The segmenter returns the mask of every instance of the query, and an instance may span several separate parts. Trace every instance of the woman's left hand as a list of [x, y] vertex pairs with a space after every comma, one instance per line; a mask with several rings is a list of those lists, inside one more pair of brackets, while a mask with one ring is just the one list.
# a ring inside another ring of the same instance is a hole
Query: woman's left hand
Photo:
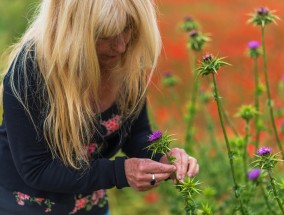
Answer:
[[[178, 148], [172, 148], [168, 154], [170, 156], [175, 157], [174, 165], [176, 166], [176, 178], [181, 181], [183, 181], [186, 175], [189, 177], [193, 177], [197, 175], [199, 171], [199, 166], [196, 159], [195, 158], [188, 155], [185, 151], [185, 150]], [[169, 162], [165, 154], [160, 160], [161, 163], [168, 164]]]

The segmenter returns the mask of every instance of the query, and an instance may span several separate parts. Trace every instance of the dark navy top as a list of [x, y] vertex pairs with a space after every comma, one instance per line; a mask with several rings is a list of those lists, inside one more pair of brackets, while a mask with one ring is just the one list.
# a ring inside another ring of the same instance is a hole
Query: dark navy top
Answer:
[[[15, 215], [20, 214], [37, 215], [49, 213], [58, 215], [73, 214], [104, 214], [108, 209], [108, 203], [105, 190], [114, 187], [121, 188], [129, 186], [125, 175], [124, 164], [126, 157], [117, 157], [110, 159], [121, 149], [128, 157], [151, 158], [151, 152], [144, 149], [148, 144], [148, 137], [151, 132], [145, 104], [137, 119], [123, 121], [115, 104], [104, 112], [100, 114], [99, 119], [100, 124], [98, 128], [102, 136], [95, 132], [91, 143], [86, 143], [86, 148], [90, 161], [90, 168], [79, 171], [65, 166], [61, 160], [53, 157], [42, 134], [43, 122], [43, 109], [45, 104], [42, 95], [43, 84], [37, 79], [39, 73], [34, 63], [33, 54], [30, 54], [25, 64], [28, 70], [28, 81], [23, 78], [23, 69], [20, 63], [21, 55], [12, 65], [4, 80], [3, 105], [3, 120], [0, 129], [0, 215]], [[13, 94], [10, 84], [12, 80], [23, 98], [22, 88], [24, 81], [28, 82], [27, 100], [31, 116], [29, 115]], [[152, 158], [157, 161], [161, 158], [161, 154]], [[13, 65], [15, 70], [13, 80], [11, 73]]]

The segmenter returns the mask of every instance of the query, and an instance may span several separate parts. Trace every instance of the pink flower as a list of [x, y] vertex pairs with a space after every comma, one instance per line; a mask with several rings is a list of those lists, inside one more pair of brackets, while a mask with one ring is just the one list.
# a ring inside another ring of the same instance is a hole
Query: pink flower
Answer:
[[41, 202], [45, 199], [43, 198], [35, 198], [35, 201], [40, 202]]
[[84, 198], [76, 200], [75, 206], [76, 204], [75, 208], [76, 207], [79, 209], [84, 208], [86, 204], [87, 200], [86, 198]]
[[45, 211], [45, 213], [47, 213], [51, 212], [51, 208], [46, 208]]
[[94, 192], [93, 192], [92, 196], [91, 200], [92, 198], [92, 203], [93, 205], [97, 205], [99, 201], [99, 200], [103, 198], [105, 194], [105, 191], [102, 189]]
[[96, 143], [92, 143], [90, 144], [85, 146], [85, 149], [88, 157], [90, 158], [93, 153], [95, 152], [97, 145]]
[[76, 208], [75, 206], [74, 208], [70, 214], [75, 214], [78, 210], [77, 206]]
[[20, 192], [17, 193], [18, 198], [22, 199], [23, 200], [27, 200], [31, 197], [28, 195], [24, 194]]
[[98, 189], [97, 194], [99, 198], [103, 198], [105, 194], [105, 192], [102, 188], [101, 190], [99, 190]]
[[24, 201], [20, 200], [18, 200], [17, 203], [22, 206], [25, 204]]
[[104, 121], [102, 121], [101, 124], [105, 126], [107, 130], [107, 135], [108, 135], [119, 129], [119, 125], [121, 117], [120, 115], [115, 115], [114, 117], [109, 119], [110, 120]]

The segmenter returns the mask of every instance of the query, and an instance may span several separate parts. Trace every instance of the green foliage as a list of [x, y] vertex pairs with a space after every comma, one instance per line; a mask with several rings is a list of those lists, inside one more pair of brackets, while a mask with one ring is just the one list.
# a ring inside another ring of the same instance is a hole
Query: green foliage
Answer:
[[254, 118], [257, 113], [258, 115], [258, 113], [254, 106], [252, 105], [242, 105], [239, 110], [237, 114], [237, 116], [239, 116], [244, 119], [244, 120], [249, 121]]
[[[0, 53], [4, 51], [8, 46], [15, 42], [18, 37], [20, 37], [26, 28], [29, 21], [33, 15], [33, 12], [37, 5], [39, 1], [40, 0], [12, 0], [14, 1], [6, 0], [0, 0], [0, 6], [1, 4], [0, 11], [1, 16], [0, 23]], [[18, 15], [21, 14], [23, 15]]]

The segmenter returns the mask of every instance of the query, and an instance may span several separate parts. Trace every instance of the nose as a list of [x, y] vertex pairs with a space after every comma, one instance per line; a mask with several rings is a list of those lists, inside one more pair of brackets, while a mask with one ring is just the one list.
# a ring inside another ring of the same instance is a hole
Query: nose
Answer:
[[122, 32], [121, 34], [117, 35], [114, 39], [113, 37], [112, 45], [112, 49], [116, 52], [120, 54], [123, 54], [126, 50], [127, 45], [128, 41], [127, 40], [123, 34]]

